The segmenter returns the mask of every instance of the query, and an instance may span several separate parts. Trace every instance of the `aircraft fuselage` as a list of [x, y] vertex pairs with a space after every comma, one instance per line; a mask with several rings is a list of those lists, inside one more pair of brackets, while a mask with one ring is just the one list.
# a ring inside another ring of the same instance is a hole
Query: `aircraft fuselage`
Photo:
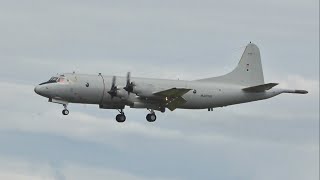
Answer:
[[[128, 93], [122, 88], [125, 87], [126, 81], [125, 77], [117, 77], [117, 81], [118, 87], [123, 94], [123, 96], [112, 97], [108, 92], [111, 87], [112, 76], [76, 74], [64, 74], [65, 82], [49, 83], [37, 86], [35, 91], [39, 94], [54, 100], [64, 101], [70, 103], [98, 104], [107, 109], [121, 109], [120, 107], [127, 105], [133, 108], [141, 108], [158, 109], [154, 107], [157, 97], [152, 98], [152, 93], [168, 89], [172, 87], [186, 88], [191, 90], [182, 96], [187, 102], [177, 108], [190, 109], [203, 109], [219, 107], [265, 99], [275, 96], [281, 93], [281, 90], [273, 89], [269, 91], [254, 93], [248, 93], [242, 90], [243, 86], [231, 84], [226, 84], [194, 81], [172, 80], [140, 78], [132, 78], [132, 81], [139, 85], [146, 92], [141, 92], [142, 96], [134, 93]], [[157, 105], [161, 108], [161, 103]]]

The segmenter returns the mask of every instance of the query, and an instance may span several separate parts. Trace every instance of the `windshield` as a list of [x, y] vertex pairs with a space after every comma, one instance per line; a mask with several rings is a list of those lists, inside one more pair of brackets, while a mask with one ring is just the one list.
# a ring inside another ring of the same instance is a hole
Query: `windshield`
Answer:
[[59, 77], [54, 77], [50, 78], [51, 79], [47, 82], [57, 82], [58, 78]]
[[65, 77], [61, 76], [62, 77], [52, 77], [47, 81], [40, 84], [39, 85], [47, 84], [51, 83], [64, 82], [65, 82]]

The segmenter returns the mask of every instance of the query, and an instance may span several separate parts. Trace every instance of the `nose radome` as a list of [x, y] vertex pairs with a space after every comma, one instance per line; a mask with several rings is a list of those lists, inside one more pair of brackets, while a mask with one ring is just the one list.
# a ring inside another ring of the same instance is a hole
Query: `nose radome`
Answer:
[[34, 88], [35, 93], [39, 94], [40, 96], [42, 94], [41, 91], [42, 88], [38, 85]]
[[39, 91], [39, 87], [37, 85], [34, 89], [35, 93], [39, 94], [38, 93]]
[[35, 93], [36, 93], [41, 96], [48, 97], [50, 94], [49, 90], [48, 92], [49, 88], [45, 85], [37, 85], [34, 89]]

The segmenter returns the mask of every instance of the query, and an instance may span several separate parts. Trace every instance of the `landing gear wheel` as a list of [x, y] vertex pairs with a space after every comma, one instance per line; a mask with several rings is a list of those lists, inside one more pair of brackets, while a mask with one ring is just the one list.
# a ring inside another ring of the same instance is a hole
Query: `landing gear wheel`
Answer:
[[151, 114], [147, 114], [146, 118], [148, 122], [154, 122], [156, 119], [157, 118], [155, 114], [153, 113], [149, 113]]
[[126, 118], [127, 117], [123, 114], [118, 114], [116, 117], [116, 121], [120, 123], [125, 122]]
[[63, 115], [68, 115], [69, 113], [70, 112], [66, 109], [65, 108], [62, 112]]

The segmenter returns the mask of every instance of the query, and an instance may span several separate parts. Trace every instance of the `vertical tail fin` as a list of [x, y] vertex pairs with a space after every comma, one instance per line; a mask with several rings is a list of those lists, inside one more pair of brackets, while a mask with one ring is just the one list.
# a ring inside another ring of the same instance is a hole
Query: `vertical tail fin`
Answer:
[[255, 45], [255, 44], [251, 43], [247, 45], [245, 50], [236, 68], [231, 72], [225, 75], [211, 78], [204, 79], [198, 80], [200, 81], [219, 82], [224, 83], [237, 84], [245, 86], [254, 86], [264, 84], [264, 79], [259, 48]]

